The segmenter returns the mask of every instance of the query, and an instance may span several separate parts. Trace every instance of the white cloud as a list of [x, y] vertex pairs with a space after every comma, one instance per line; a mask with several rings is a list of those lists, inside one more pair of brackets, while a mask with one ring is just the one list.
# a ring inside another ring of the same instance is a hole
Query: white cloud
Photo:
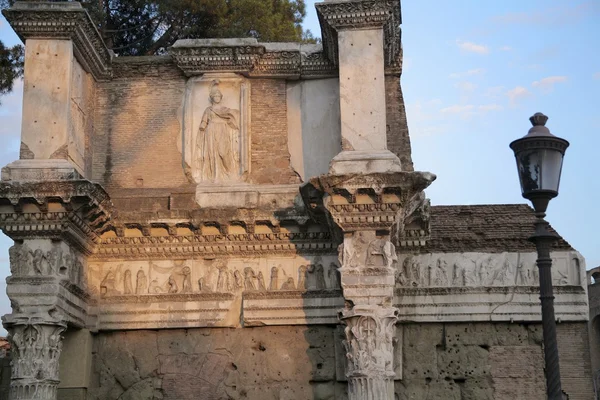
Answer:
[[509, 97], [511, 104], [515, 105], [519, 100], [532, 96], [532, 94], [527, 88], [520, 86], [518, 86], [506, 92], [506, 95]]
[[479, 110], [484, 112], [491, 111], [499, 111], [503, 109], [504, 108], [500, 105], [496, 104], [489, 104], [485, 105], [482, 105], [478, 106], [478, 108]]
[[477, 85], [476, 85], [471, 82], [466, 81], [463, 81], [456, 83], [454, 86], [460, 90], [466, 92], [472, 92], [476, 89]]
[[512, 49], [512, 47], [510, 46], [504, 45], [506, 46], [503, 46], [499, 49], [502, 51], [511, 51]]
[[440, 112], [446, 114], [460, 114], [469, 113], [473, 111], [475, 107], [474, 105], [455, 105], [444, 108], [441, 109]]
[[460, 49], [467, 52], [471, 52], [479, 54], [489, 54], [490, 51], [488, 46], [483, 45], [474, 43], [472, 42], [465, 42], [457, 40], [457, 44]]
[[600, 80], [600, 72], [597, 72], [593, 74], [592, 78], [598, 80]]
[[490, 87], [486, 90], [485, 95], [487, 97], [491, 97], [493, 98], [498, 97], [503, 94], [504, 94], [505, 90], [505, 86], [492, 86], [494, 87]]
[[485, 69], [481, 68], [477, 68], [475, 69], [471, 69], [466, 72], [467, 75], [479, 75], [485, 73]]
[[551, 92], [553, 89], [555, 84], [567, 81], [567, 76], [550, 76], [537, 81], [532, 82], [532, 87], [539, 89], [545, 92]]

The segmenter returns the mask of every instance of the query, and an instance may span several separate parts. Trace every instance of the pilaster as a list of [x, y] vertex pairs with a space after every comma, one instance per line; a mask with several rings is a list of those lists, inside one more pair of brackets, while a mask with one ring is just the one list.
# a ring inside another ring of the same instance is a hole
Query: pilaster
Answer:
[[339, 68], [342, 150], [331, 162], [330, 173], [337, 174], [401, 171], [402, 167], [399, 158], [387, 149], [387, 138], [385, 77], [386, 73], [399, 75], [401, 70], [400, 23], [400, 1], [380, 0], [354, 0], [352, 1], [328, 1], [316, 4], [323, 35], [324, 50], [327, 55]]
[[[110, 54], [90, 17], [78, 2], [26, 2], [20, 1], [2, 12], [25, 45], [25, 59], [20, 161], [13, 166], [21, 169], [47, 169], [48, 160], [52, 160], [56, 169], [69, 169], [68, 174], [86, 177], [86, 144], [91, 128], [94, 81], [109, 79], [111, 74], [109, 67]], [[12, 179], [4, 174], [3, 179]]]

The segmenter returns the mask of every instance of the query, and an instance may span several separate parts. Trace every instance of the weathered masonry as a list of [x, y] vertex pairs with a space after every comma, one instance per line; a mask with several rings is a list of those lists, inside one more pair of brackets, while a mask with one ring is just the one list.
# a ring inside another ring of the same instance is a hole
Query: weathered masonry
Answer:
[[[21, 158], [3, 168], [0, 189], [0, 228], [15, 241], [10, 251], [11, 276], [6, 279], [13, 312], [2, 318], [12, 342], [11, 400], [349, 399], [353, 400], [436, 399], [469, 400], [544, 399], [544, 374], [535, 249], [526, 239], [533, 231], [531, 208], [521, 205], [431, 206], [423, 191], [436, 179], [432, 173], [414, 171], [400, 82], [402, 65], [400, 2], [388, 0], [354, 0], [317, 3], [323, 46], [261, 42], [251, 39], [181, 40], [161, 57], [113, 57], [85, 11], [75, 2], [18, 2], [4, 14], [26, 45]], [[563, 239], [554, 248], [554, 278], [563, 386], [572, 400], [589, 400], [592, 394], [587, 323], [589, 313], [584, 259]]]

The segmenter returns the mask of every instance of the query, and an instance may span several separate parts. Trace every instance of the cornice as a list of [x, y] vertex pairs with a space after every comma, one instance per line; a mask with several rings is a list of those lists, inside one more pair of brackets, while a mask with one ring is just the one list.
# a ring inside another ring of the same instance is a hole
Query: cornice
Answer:
[[338, 32], [345, 30], [383, 29], [384, 36], [385, 74], [397, 75], [401, 74], [402, 66], [401, 30], [401, 12], [399, 0], [343, 0], [341, 1], [326, 1], [315, 4], [322, 32], [323, 49], [326, 57], [336, 65], [338, 64]]
[[111, 78], [111, 72], [110, 65], [111, 55], [89, 15], [78, 2], [63, 2], [59, 3], [43, 2], [32, 2], [18, 1], [11, 8], [3, 10], [3, 14], [19, 37], [24, 42], [28, 39], [67, 39], [73, 41], [74, 53], [77, 59], [87, 71], [91, 73], [96, 80], [106, 80]]
[[303, 45], [296, 43], [260, 43], [253, 39], [234, 39], [228, 40], [208, 39], [206, 40], [181, 40], [177, 42], [169, 50], [169, 54], [175, 61], [178, 67], [188, 76], [194, 76], [209, 72], [232, 72], [239, 73], [252, 77], [280, 78], [291, 79], [306, 79], [328, 77], [335, 77], [339, 73], [336, 67], [324, 54], [319, 45]]

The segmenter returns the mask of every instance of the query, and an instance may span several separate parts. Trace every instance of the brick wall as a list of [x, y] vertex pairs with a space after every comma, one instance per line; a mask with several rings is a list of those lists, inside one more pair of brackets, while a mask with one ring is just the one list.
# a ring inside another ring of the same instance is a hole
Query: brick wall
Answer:
[[[92, 179], [105, 185], [108, 189], [123, 188], [176, 188], [190, 184], [183, 171], [181, 154], [177, 147], [180, 128], [180, 116], [186, 81], [176, 66], [165, 59], [141, 59], [115, 63], [115, 77], [111, 82], [98, 83], [94, 133], [92, 143], [93, 160]], [[299, 179], [290, 166], [290, 158], [287, 140], [286, 80], [259, 79], [251, 81], [251, 172], [247, 181], [258, 184], [277, 184], [300, 183]]]
[[113, 81], [98, 84], [97, 92], [95, 133], [93, 139], [93, 180], [103, 183], [108, 188], [130, 188], [141, 187], [156, 188], [177, 187], [188, 183], [183, 171], [180, 152], [177, 147], [177, 140], [180, 128], [179, 115], [185, 87], [185, 79], [174, 66], [169, 70], [162, 70], [159, 76], [118, 76]]
[[291, 168], [288, 146], [287, 130], [286, 84], [285, 80], [260, 79], [251, 81], [251, 102], [252, 106], [251, 113], [251, 157], [252, 163], [251, 167], [250, 182], [260, 184], [282, 184], [301, 183], [300, 179]]
[[400, 158], [403, 169], [407, 171], [413, 171], [413, 166], [411, 152], [411, 147], [404, 101], [400, 84], [400, 77], [392, 76], [386, 76], [386, 97], [387, 143], [388, 149], [394, 153]]
[[559, 345], [559, 357], [561, 372], [561, 379], [563, 390], [569, 394], [569, 400], [585, 400], [593, 398], [593, 389], [588, 326], [587, 322], [581, 322], [577, 323], [561, 323], [557, 325], [557, 337]]

